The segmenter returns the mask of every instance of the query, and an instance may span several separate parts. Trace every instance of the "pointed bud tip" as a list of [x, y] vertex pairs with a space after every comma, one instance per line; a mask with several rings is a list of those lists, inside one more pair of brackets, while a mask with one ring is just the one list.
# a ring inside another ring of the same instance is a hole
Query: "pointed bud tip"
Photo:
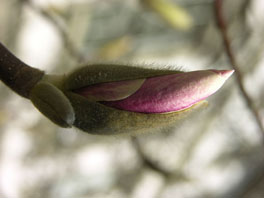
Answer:
[[220, 75], [226, 79], [227, 79], [233, 74], [235, 70], [210, 70]]

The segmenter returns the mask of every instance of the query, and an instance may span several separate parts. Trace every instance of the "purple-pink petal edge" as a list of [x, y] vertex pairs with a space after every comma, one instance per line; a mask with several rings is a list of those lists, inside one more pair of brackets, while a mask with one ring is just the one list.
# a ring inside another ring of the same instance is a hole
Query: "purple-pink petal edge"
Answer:
[[173, 74], [169, 75], [148, 78], [143, 84], [135, 93], [128, 97], [124, 99], [115, 101], [101, 101], [103, 104], [111, 107], [128, 111], [146, 113], [165, 113], [183, 110], [204, 99], [216, 92], [233, 73], [235, 70], [204, 70], [200, 71], [197, 71], [182, 73]]

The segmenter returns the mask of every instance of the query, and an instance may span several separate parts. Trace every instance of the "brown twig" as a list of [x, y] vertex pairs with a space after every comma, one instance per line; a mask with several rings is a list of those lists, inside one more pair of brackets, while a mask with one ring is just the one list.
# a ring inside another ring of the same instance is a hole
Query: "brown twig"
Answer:
[[68, 52], [78, 63], [82, 63], [85, 61], [85, 57], [75, 46], [69, 37], [66, 30], [65, 29], [56, 19], [46, 10], [36, 6], [30, 1], [29, 0], [24, 2], [27, 3], [28, 6], [41, 15], [45, 18], [52, 24], [53, 24], [55, 28], [56, 28], [62, 39], [65, 47]]
[[23, 97], [28, 98], [31, 90], [39, 80], [43, 77], [44, 73], [44, 72], [35, 68], [31, 67], [20, 60], [8, 50], [5, 46], [0, 43], [0, 80], [4, 82], [7, 86], [17, 93]]
[[239, 86], [239, 88], [247, 105], [255, 118], [257, 124], [262, 133], [261, 135], [263, 136], [263, 142], [264, 140], [264, 127], [262, 122], [261, 117], [248, 93], [247, 92], [243, 84], [243, 76], [240, 70], [240, 68], [235, 57], [231, 47], [230, 40], [228, 36], [226, 23], [225, 22], [222, 11], [223, 4], [223, 0], [215, 0], [215, 9], [216, 19], [219, 29], [220, 29], [224, 44], [225, 49], [228, 57], [231, 64], [231, 66], [235, 71], [236, 79]]

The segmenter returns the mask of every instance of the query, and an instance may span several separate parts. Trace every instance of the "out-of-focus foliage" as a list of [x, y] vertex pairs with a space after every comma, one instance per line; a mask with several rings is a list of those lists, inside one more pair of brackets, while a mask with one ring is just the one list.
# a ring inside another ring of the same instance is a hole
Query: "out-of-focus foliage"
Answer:
[[[139, 198], [154, 197], [170, 198], [175, 197], [240, 197], [244, 195], [249, 198], [264, 194], [261, 185], [263, 181], [263, 159], [260, 133], [237, 87], [235, 77], [225, 85], [221, 91], [209, 99], [209, 105], [207, 109], [195, 115], [179, 127], [165, 128], [158, 132], [139, 136], [136, 143], [129, 137], [111, 138], [91, 135], [72, 129], [60, 129], [42, 116], [31, 104], [13, 93], [0, 83], [0, 153], [0, 194], [4, 197], [90, 197], [118, 198], [127, 197]], [[229, 62], [225, 54], [221, 37], [214, 18], [213, 0], [144, 0], [105, 0], [97, 1], [85, 0], [81, 1], [57, 0], [42, 1], [0, 0], [0, 40], [10, 49], [29, 65], [52, 72], [68, 72], [86, 61], [119, 61], [153, 65], [153, 67], [179, 67], [185, 70], [193, 70], [213, 68], [218, 69], [229, 69]], [[264, 115], [263, 96], [264, 78], [263, 55], [264, 43], [263, 8], [263, 0], [225, 0], [224, 13], [232, 46], [241, 70], [245, 77], [244, 83], [260, 112]]]
[[143, 3], [145, 3], [156, 12], [170, 24], [177, 29], [182, 30], [188, 30], [191, 28], [192, 24], [192, 19], [191, 17], [186, 10], [179, 6], [169, 1], [165, 0], [142, 0]]

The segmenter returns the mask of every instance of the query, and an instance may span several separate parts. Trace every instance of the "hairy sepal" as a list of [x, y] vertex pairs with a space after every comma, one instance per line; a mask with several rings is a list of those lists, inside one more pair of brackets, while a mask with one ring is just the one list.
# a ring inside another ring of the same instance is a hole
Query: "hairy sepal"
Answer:
[[120, 110], [106, 106], [97, 102], [87, 99], [77, 94], [70, 92], [65, 93], [69, 99], [74, 109], [76, 118], [73, 125], [78, 128], [85, 132], [93, 134], [102, 135], [111, 135], [126, 134], [133, 135], [142, 133], [151, 130], [171, 126], [182, 120], [192, 113], [193, 111], [206, 106], [207, 102], [206, 101], [202, 101], [185, 110], [175, 112], [158, 114], [149, 114], [132, 112]]
[[67, 91], [79, 89], [87, 86], [102, 83], [112, 82], [119, 81], [128, 80], [143, 79], [151, 77], [164, 75], [180, 73], [182, 71], [178, 71], [167, 69], [157, 69], [147, 68], [132, 66], [113, 64], [95, 64], [91, 65], [88, 65], [78, 69], [65, 77], [63, 84], [63, 88]]
[[30, 94], [30, 99], [36, 108], [49, 119], [56, 124], [64, 128], [71, 127], [74, 122], [75, 118], [75, 115], [74, 110], [71, 104], [71, 103], [61, 90], [54, 86], [54, 85], [47, 82], [40, 82], [33, 88]]

